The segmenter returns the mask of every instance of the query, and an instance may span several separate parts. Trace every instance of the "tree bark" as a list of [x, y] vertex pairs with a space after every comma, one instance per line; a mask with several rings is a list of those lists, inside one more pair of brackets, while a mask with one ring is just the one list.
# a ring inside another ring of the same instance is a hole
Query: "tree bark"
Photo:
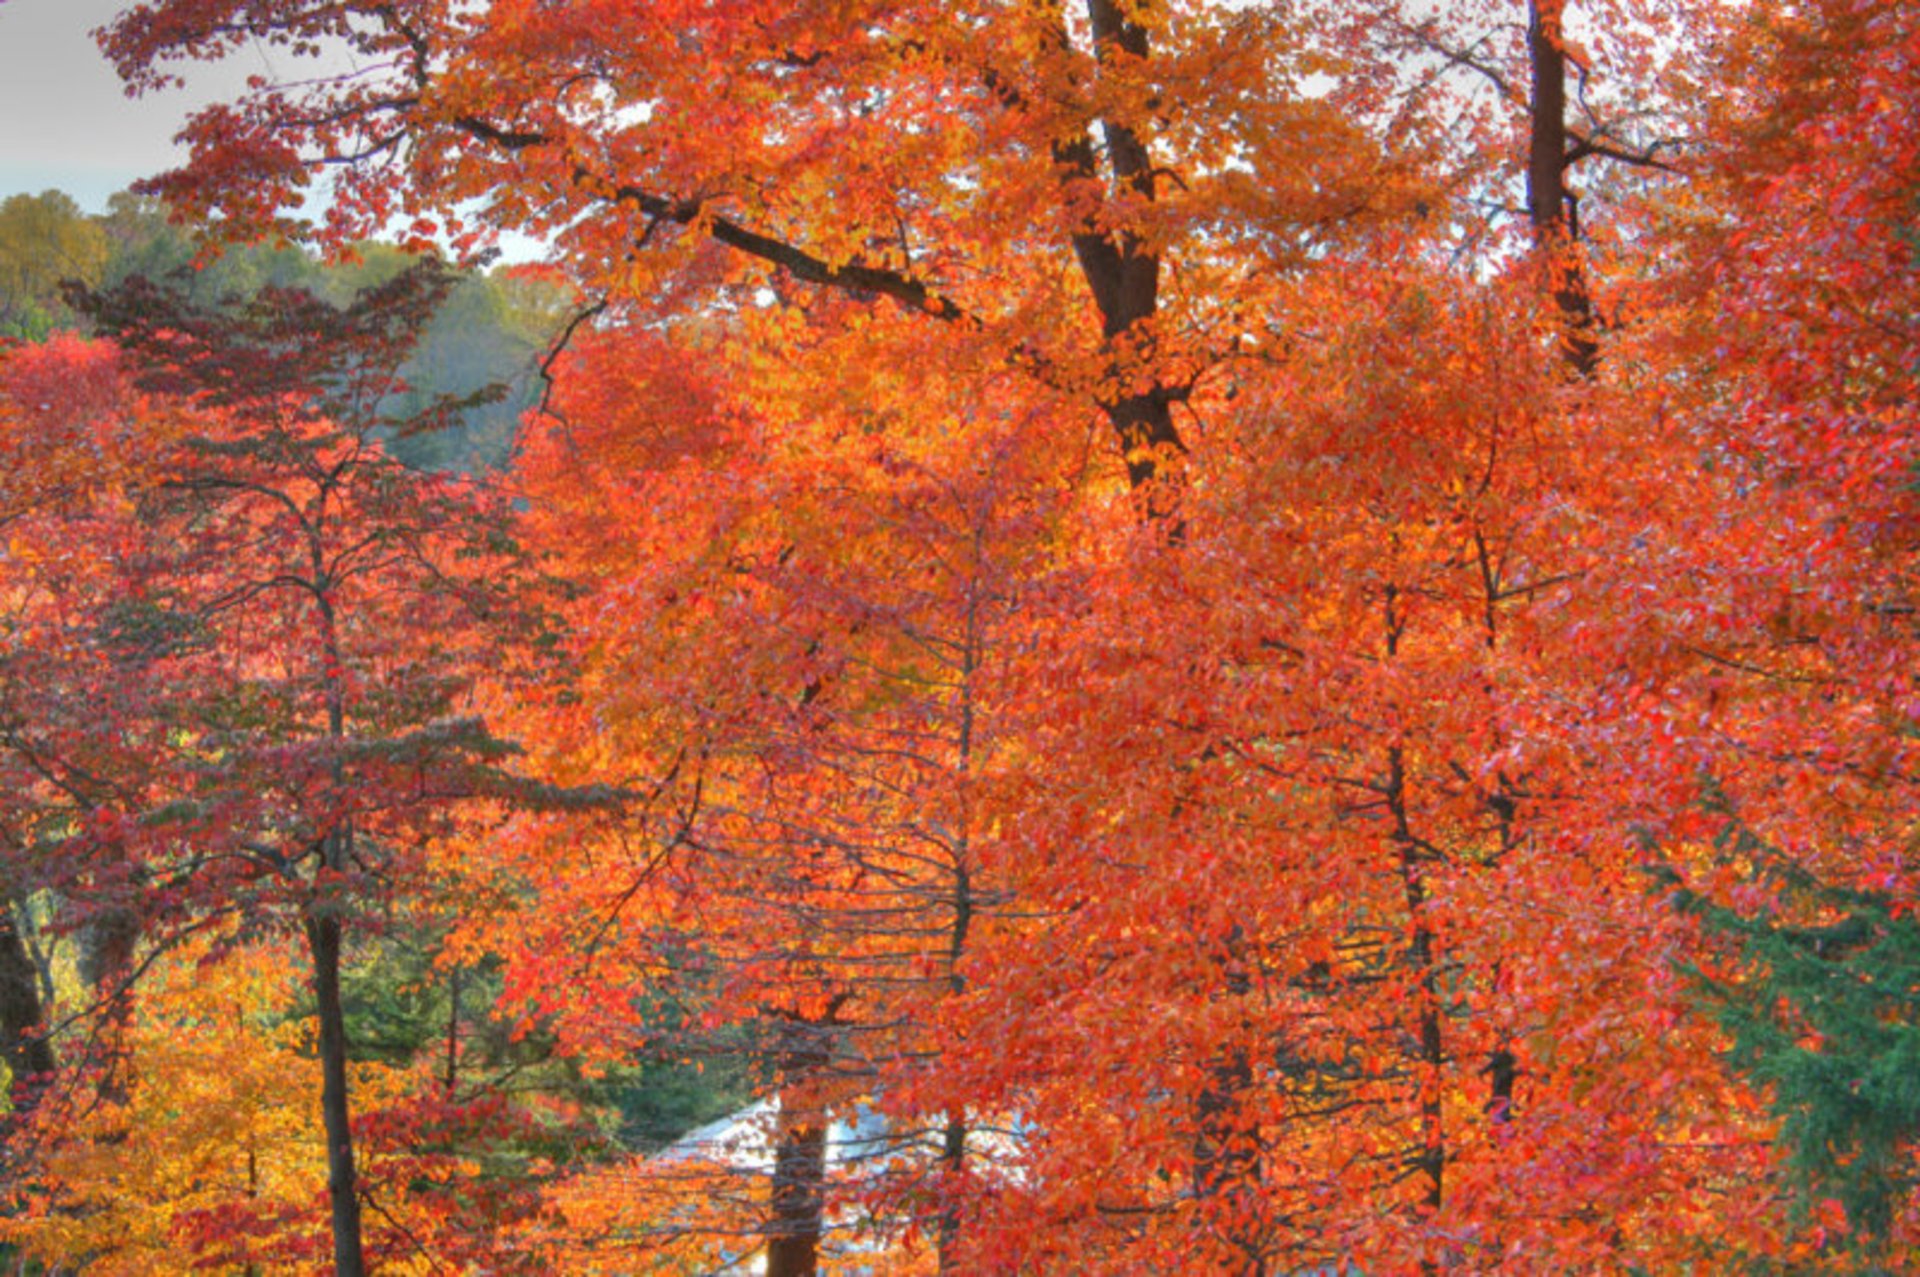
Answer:
[[447, 1098], [451, 1101], [457, 1089], [459, 1072], [459, 1051], [462, 981], [462, 968], [456, 965], [449, 972], [449, 1010], [445, 1046], [443, 1085]]
[[306, 926], [313, 973], [322, 1075], [322, 1114], [325, 1133], [335, 1277], [364, 1277], [365, 1269], [352, 1133], [347, 1071], [347, 1043], [341, 987], [341, 963], [344, 929], [338, 901], [327, 897], [338, 885], [328, 881], [348, 859], [349, 832], [340, 829], [327, 837], [322, 881], [315, 885], [316, 898], [308, 905]]
[[[353, 863], [353, 825], [344, 819], [321, 838], [319, 864], [307, 903], [306, 927], [312, 961], [321, 1058], [323, 1127], [327, 1142], [327, 1162], [335, 1277], [364, 1277], [363, 1239], [351, 1125], [351, 1110], [347, 1072], [347, 1042], [341, 986], [341, 968], [344, 933], [344, 880]], [[346, 668], [323, 546], [316, 535], [308, 543], [320, 632], [321, 676], [326, 698], [327, 739], [337, 746], [345, 737], [347, 700], [342, 671]], [[337, 753], [330, 769], [337, 797], [345, 793], [348, 776]]]
[[965, 1169], [969, 1131], [967, 1123], [962, 1118], [950, 1118], [944, 1127], [940, 1160], [942, 1173], [941, 1190], [944, 1199], [939, 1212], [937, 1242], [937, 1271], [940, 1277], [954, 1277], [961, 1272], [959, 1252], [960, 1234], [960, 1219], [958, 1209], [952, 1198], [956, 1186]]
[[116, 1104], [125, 1102], [129, 1095], [132, 1063], [129, 1049], [136, 1003], [130, 985], [142, 926], [138, 913], [124, 902], [103, 909], [86, 929], [80, 975], [102, 1001], [96, 1052], [89, 1063], [98, 1069], [97, 1091], [103, 1101]]
[[[960, 1272], [958, 1255], [961, 1229], [960, 1213], [955, 1198], [966, 1170], [969, 1128], [964, 1114], [951, 1114], [943, 1131], [940, 1159], [940, 1204], [937, 1227], [937, 1272], [944, 1277]], [[964, 951], [974, 909], [971, 878], [968, 871], [964, 831], [954, 872], [952, 905], [954, 911], [949, 940], [948, 965], [948, 988], [956, 996], [965, 990], [965, 980], [958, 967]], [[971, 702], [966, 709], [962, 740], [962, 767], [971, 760]], [[972, 673], [971, 647], [968, 660], [968, 675]]]
[[[1100, 313], [1109, 379], [1122, 388], [1140, 379], [1132, 363], [1153, 357], [1151, 324], [1157, 313], [1161, 258], [1130, 231], [1090, 224], [1071, 235], [1076, 259]], [[1102, 392], [1098, 400], [1121, 446], [1131, 488], [1144, 499], [1143, 513], [1177, 544], [1184, 536], [1179, 480], [1166, 466], [1185, 450], [1171, 412], [1177, 394], [1154, 373], [1143, 390]], [[1244, 1048], [1229, 1051], [1211, 1067], [1212, 1081], [1195, 1103], [1197, 1127], [1193, 1175], [1196, 1194], [1209, 1201], [1251, 1189], [1259, 1174], [1257, 1143], [1241, 1130], [1236, 1115], [1252, 1082], [1252, 1064]], [[1053, 156], [1071, 180], [1115, 190], [1147, 203], [1155, 200], [1155, 175], [1146, 140], [1125, 121], [1102, 117], [1097, 122], [1106, 143], [1108, 172], [1103, 175], [1092, 139], [1084, 132], [1054, 143]], [[1099, 66], [1104, 69], [1122, 60], [1144, 61], [1151, 55], [1150, 33], [1115, 0], [1087, 0], [1087, 11]], [[1249, 981], [1245, 966], [1229, 958], [1228, 996], [1244, 993]], [[1254, 1257], [1252, 1272], [1260, 1272], [1258, 1242], [1236, 1236], [1234, 1245]]]
[[824, 1229], [824, 1214], [828, 1115], [810, 1086], [826, 1059], [826, 1026], [793, 1019], [783, 1026], [782, 1072], [784, 1083], [780, 1094], [765, 1277], [815, 1277], [818, 1271], [818, 1252]]
[[[1100, 314], [1111, 385], [1095, 396], [1121, 446], [1131, 486], [1146, 497], [1148, 515], [1178, 530], [1178, 493], [1167, 484], [1166, 462], [1185, 450], [1170, 409], [1175, 395], [1154, 376], [1145, 390], [1120, 389], [1139, 380], [1133, 362], [1152, 358], [1150, 322], [1157, 313], [1161, 258], [1128, 230], [1099, 226], [1092, 215], [1071, 237], [1075, 257]], [[1150, 203], [1155, 198], [1155, 179], [1146, 141], [1126, 122], [1103, 117], [1097, 121], [1106, 143], [1108, 169], [1103, 174], [1092, 138], [1084, 132], [1055, 142], [1052, 155], [1070, 181], [1098, 188], [1103, 203], [1108, 186]], [[1099, 65], [1109, 66], [1119, 57], [1144, 61], [1150, 54], [1149, 32], [1111, 0], [1088, 0], [1087, 8]]]
[[1598, 369], [1599, 349], [1595, 336], [1595, 316], [1583, 269], [1572, 253], [1579, 235], [1571, 194], [1566, 179], [1569, 149], [1566, 122], [1566, 60], [1562, 22], [1565, 0], [1530, 0], [1528, 38], [1532, 86], [1528, 167], [1528, 206], [1537, 254], [1551, 274], [1550, 288], [1563, 325], [1563, 353], [1569, 370], [1577, 380], [1590, 379]]
[[[1210, 1080], [1193, 1104], [1198, 1131], [1193, 1154], [1195, 1193], [1202, 1202], [1224, 1207], [1229, 1220], [1237, 1221], [1225, 1231], [1225, 1241], [1246, 1258], [1244, 1264], [1233, 1269], [1239, 1277], [1267, 1277], [1267, 1264], [1257, 1201], [1262, 1179], [1260, 1137], [1250, 1129], [1241, 1108], [1255, 1085], [1251, 1055], [1243, 1044], [1225, 1051], [1210, 1067]], [[1244, 936], [1237, 925], [1229, 936], [1224, 994], [1236, 1004], [1245, 1002], [1252, 989]]]
[[56, 1065], [55, 1053], [43, 1030], [44, 1010], [39, 991], [36, 971], [12, 907], [0, 898], [0, 1049], [11, 1072], [12, 1110], [0, 1134], [9, 1133], [32, 1113], [47, 1089]]
[[[1409, 810], [1405, 752], [1398, 743], [1387, 747], [1387, 773], [1380, 791], [1393, 824], [1391, 837], [1397, 849], [1410, 935], [1406, 960], [1415, 977], [1416, 1093], [1418, 1145], [1408, 1162], [1423, 1182], [1420, 1223], [1429, 1227], [1443, 1208], [1445, 1196], [1446, 1141], [1442, 1092], [1445, 1057], [1435, 935], [1426, 917], [1426, 863], [1431, 854], [1413, 830]], [[1390, 661], [1396, 656], [1405, 621], [1398, 605], [1398, 588], [1389, 584], [1385, 592], [1385, 652]], [[1439, 1273], [1443, 1266], [1430, 1252], [1421, 1259], [1422, 1273]]]

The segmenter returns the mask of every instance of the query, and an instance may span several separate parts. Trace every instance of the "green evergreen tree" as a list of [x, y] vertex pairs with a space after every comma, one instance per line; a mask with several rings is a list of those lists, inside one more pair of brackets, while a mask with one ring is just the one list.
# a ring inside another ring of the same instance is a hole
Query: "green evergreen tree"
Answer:
[[1806, 1207], [1829, 1197], [1843, 1205], [1853, 1234], [1840, 1244], [1868, 1263], [1879, 1263], [1893, 1216], [1920, 1183], [1920, 1161], [1913, 1155], [1920, 1136], [1920, 921], [1913, 902], [1887, 892], [1823, 882], [1746, 828], [1731, 823], [1721, 841], [1721, 852], [1751, 864], [1771, 904], [1756, 911], [1738, 910], [1683, 891], [1679, 902], [1733, 944], [1734, 961], [1720, 973], [1690, 972], [1733, 1042], [1733, 1065], [1770, 1090], [1782, 1142]]

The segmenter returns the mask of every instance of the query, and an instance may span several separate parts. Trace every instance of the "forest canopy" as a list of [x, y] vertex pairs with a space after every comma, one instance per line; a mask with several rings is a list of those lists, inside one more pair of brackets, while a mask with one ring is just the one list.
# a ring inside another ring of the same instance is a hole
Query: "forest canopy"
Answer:
[[[56, 191], [0, 202], [0, 1051], [8, 1069], [0, 1237], [20, 1271], [941, 1273], [1890, 1272], [1920, 1247], [1920, 801], [1920, 428], [1920, 15], [1897, 1], [1458, 0], [1309, 6], [1182, 0], [883, 0], [791, 5], [618, 0], [146, 0], [99, 32], [101, 50], [136, 93], [254, 48], [319, 56], [191, 119], [186, 159], [90, 217]], [[498, 265], [502, 237], [543, 246], [538, 265]]]

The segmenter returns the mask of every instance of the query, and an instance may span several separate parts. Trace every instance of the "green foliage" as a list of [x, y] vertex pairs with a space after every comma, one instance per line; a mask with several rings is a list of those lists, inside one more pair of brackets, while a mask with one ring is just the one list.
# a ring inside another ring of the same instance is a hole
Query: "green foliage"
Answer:
[[[123, 191], [111, 198], [106, 214], [90, 218], [69, 196], [51, 190], [39, 196], [15, 195], [0, 206], [0, 336], [33, 341], [84, 322], [62, 299], [66, 286], [113, 289], [136, 275], [155, 281], [196, 307], [233, 306], [271, 289], [301, 290], [339, 308], [370, 288], [389, 282], [415, 260], [390, 244], [361, 244], [349, 260], [325, 261], [300, 246], [264, 244], [210, 248], [194, 230], [171, 220], [164, 203]], [[571, 298], [561, 286], [507, 267], [464, 271], [401, 371], [406, 387], [386, 416], [402, 419], [430, 414], [436, 405], [456, 405], [444, 427], [389, 438], [391, 452], [411, 466], [471, 474], [504, 466], [511, 454], [518, 421], [541, 397], [540, 361], [565, 320]]]
[[[579, 1107], [602, 1134], [582, 1144], [581, 1130], [555, 1131], [536, 1148], [528, 1145], [529, 1135], [501, 1154], [537, 1155], [557, 1163], [623, 1150], [650, 1151], [665, 1146], [688, 1131], [742, 1107], [752, 1098], [751, 1047], [738, 1032], [716, 1034], [696, 1054], [642, 1051], [627, 1063], [590, 1073], [558, 1051], [545, 1033], [520, 1031], [490, 1014], [503, 992], [498, 964], [449, 969], [438, 962], [439, 938], [431, 929], [399, 923], [361, 945], [342, 981], [348, 1031], [355, 1058], [396, 1067], [429, 1063], [436, 1078], [452, 1079], [458, 1092], [503, 1090], [552, 1097]], [[689, 1010], [678, 998], [664, 994], [649, 998], [641, 1019], [664, 1030], [681, 1024]]]
[[[752, 1100], [755, 1092], [751, 1062], [756, 1056], [744, 1033], [718, 1034], [694, 1048], [645, 1054], [627, 1067], [611, 1071], [599, 1087], [598, 1098], [617, 1114], [616, 1139], [623, 1147], [644, 1153], [661, 1149], [698, 1127], [740, 1109]], [[666, 1013], [656, 1008], [650, 1018], [664, 1024]]]
[[[559, 287], [515, 278], [509, 270], [498, 269], [465, 275], [434, 318], [415, 354], [403, 370], [410, 387], [407, 409], [418, 410], [437, 397], [479, 398], [462, 412], [459, 428], [395, 439], [392, 451], [410, 463], [428, 468], [469, 472], [500, 467], [509, 459], [517, 420], [538, 401], [541, 385], [536, 369], [559, 326], [565, 299]], [[499, 394], [485, 395], [489, 387], [498, 387]]]
[[107, 233], [66, 194], [49, 190], [39, 195], [15, 194], [0, 204], [0, 337], [40, 341], [57, 329], [76, 327], [76, 319], [59, 299], [62, 282], [71, 278], [90, 285], [100, 282], [108, 266], [110, 243]]
[[1803, 1208], [1829, 1197], [1842, 1203], [1854, 1232], [1851, 1244], [1865, 1255], [1878, 1249], [1900, 1205], [1920, 1180], [1912, 1148], [1920, 1133], [1920, 923], [1910, 903], [1885, 892], [1823, 883], [1737, 825], [1723, 837], [1723, 850], [1754, 863], [1769, 903], [1752, 911], [1733, 910], [1684, 893], [1680, 902], [1735, 945], [1738, 957], [1730, 974], [1691, 973], [1734, 1042], [1733, 1063], [1770, 1090], [1784, 1148], [1801, 1190]]

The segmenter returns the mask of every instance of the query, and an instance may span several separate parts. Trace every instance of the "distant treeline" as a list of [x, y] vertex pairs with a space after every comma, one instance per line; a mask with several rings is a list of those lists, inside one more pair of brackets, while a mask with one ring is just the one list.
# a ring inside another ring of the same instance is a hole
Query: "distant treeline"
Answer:
[[[300, 288], [337, 304], [399, 272], [410, 258], [392, 245], [361, 244], [357, 261], [328, 264], [301, 246], [239, 245], [209, 256], [194, 228], [170, 222], [163, 204], [125, 191], [112, 197], [105, 214], [90, 215], [63, 191], [12, 195], [0, 204], [0, 337], [37, 342], [62, 329], [84, 329], [85, 323], [61, 299], [67, 280], [102, 288], [134, 275], [168, 281], [202, 304], [247, 297], [266, 287]], [[421, 467], [471, 472], [502, 466], [511, 451], [516, 422], [542, 395], [538, 366], [571, 303], [565, 288], [512, 266], [470, 271], [440, 310], [404, 375], [422, 404], [439, 396], [465, 396], [497, 384], [505, 394], [467, 408], [448, 430], [391, 441], [394, 453]]]

